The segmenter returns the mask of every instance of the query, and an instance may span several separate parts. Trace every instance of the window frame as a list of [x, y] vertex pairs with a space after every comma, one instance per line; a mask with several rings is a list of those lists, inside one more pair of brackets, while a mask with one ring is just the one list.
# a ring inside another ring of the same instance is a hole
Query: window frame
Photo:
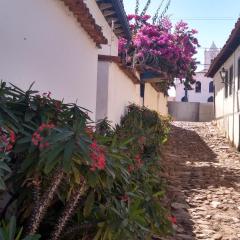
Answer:
[[209, 84], [209, 93], [214, 93], [214, 85], [213, 81], [210, 81]]
[[[202, 86], [200, 81], [198, 81], [195, 83], [195, 93], [201, 93], [201, 90], [202, 90]], [[197, 86], [198, 83], [199, 85]], [[199, 88], [199, 90], [197, 90]], [[199, 87], [197, 88], [197, 87]]]

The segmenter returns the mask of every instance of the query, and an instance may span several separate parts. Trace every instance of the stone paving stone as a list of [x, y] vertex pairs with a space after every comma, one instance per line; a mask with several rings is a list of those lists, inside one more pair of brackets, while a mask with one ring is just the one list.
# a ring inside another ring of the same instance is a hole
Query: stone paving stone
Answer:
[[195, 240], [199, 239], [218, 240], [236, 239], [240, 240], [240, 153], [230, 145], [228, 141], [212, 123], [173, 122], [169, 140], [164, 149], [163, 158], [164, 174], [167, 179], [168, 185], [167, 199], [173, 215], [176, 216], [177, 222], [175, 228], [175, 235], [164, 240], [178, 240], [190, 239]]

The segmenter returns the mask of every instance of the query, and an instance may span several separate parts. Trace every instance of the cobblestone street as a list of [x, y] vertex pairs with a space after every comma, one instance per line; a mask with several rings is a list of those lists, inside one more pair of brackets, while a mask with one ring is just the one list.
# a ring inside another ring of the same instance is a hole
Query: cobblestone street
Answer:
[[175, 122], [172, 127], [170, 139], [165, 147], [164, 160], [164, 166], [167, 166], [166, 173], [166, 177], [169, 182], [168, 198], [170, 202], [172, 210], [172, 214], [176, 217], [178, 223], [174, 226], [176, 234], [172, 239], [177, 240], [183, 239], [236, 240], [240, 240], [240, 155], [238, 151], [231, 147], [228, 141], [218, 130], [212, 123], [201, 123]]

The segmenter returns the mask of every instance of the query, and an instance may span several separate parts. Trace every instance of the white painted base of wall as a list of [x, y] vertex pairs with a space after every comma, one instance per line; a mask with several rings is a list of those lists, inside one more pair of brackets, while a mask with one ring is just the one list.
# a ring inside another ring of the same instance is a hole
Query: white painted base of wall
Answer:
[[127, 106], [132, 103], [139, 105], [141, 104], [140, 91], [140, 84], [134, 84], [130, 78], [118, 67], [116, 63], [112, 62], [103, 61], [99, 61], [98, 66], [98, 78], [97, 101], [97, 108], [96, 112], [97, 112], [96, 116], [97, 120], [103, 119], [103, 118], [107, 117], [112, 123], [114, 125], [119, 123], [122, 115], [124, 115]]
[[233, 116], [225, 116], [224, 118], [220, 119], [217, 120], [217, 125], [218, 127], [232, 143], [236, 148], [239, 148], [240, 146], [240, 116], [239, 114], [235, 114], [233, 119]]

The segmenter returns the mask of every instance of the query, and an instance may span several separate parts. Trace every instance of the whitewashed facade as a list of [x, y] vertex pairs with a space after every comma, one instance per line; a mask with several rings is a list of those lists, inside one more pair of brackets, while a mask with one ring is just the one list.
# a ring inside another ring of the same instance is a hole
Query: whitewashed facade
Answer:
[[[0, 51], [0, 79], [14, 84], [24, 89], [28, 88], [32, 82], [36, 82], [33, 88], [43, 93], [50, 91], [54, 98], [68, 102], [75, 102], [79, 105], [91, 111], [90, 116], [94, 121], [107, 116], [115, 124], [119, 122], [128, 104], [133, 103], [141, 105], [143, 101], [140, 96], [140, 76], [137, 72], [130, 73], [128, 69], [123, 69], [118, 62], [98, 60], [100, 55], [118, 57], [118, 36], [129, 37], [130, 32], [126, 15], [121, 0], [106, 1], [102, 0], [58, 0], [0, 0], [0, 28], [1, 32]], [[155, 94], [150, 96], [155, 100]]]
[[[215, 86], [215, 116], [218, 127], [221, 129], [238, 149], [240, 146], [240, 100], [239, 102], [240, 96], [240, 18], [236, 24], [226, 43], [223, 48], [219, 54], [215, 59], [211, 65], [209, 70], [207, 74], [209, 77], [213, 77]], [[223, 80], [220, 75], [220, 71], [224, 68], [226, 71], [226, 79]]]
[[[97, 77], [98, 50], [96, 43], [76, 19], [76, 15], [65, 5], [69, 1], [50, 0], [0, 0], [0, 28], [1, 32], [0, 51], [0, 79], [14, 84], [26, 90], [34, 80], [35, 82], [34, 88], [39, 90], [43, 93], [48, 91], [52, 92], [52, 96], [61, 100], [63, 97], [65, 102], [76, 102], [80, 105], [92, 111], [91, 117], [95, 120], [96, 107]], [[97, 11], [98, 6], [93, 4], [91, 11]], [[100, 22], [97, 18], [95, 22]]]

